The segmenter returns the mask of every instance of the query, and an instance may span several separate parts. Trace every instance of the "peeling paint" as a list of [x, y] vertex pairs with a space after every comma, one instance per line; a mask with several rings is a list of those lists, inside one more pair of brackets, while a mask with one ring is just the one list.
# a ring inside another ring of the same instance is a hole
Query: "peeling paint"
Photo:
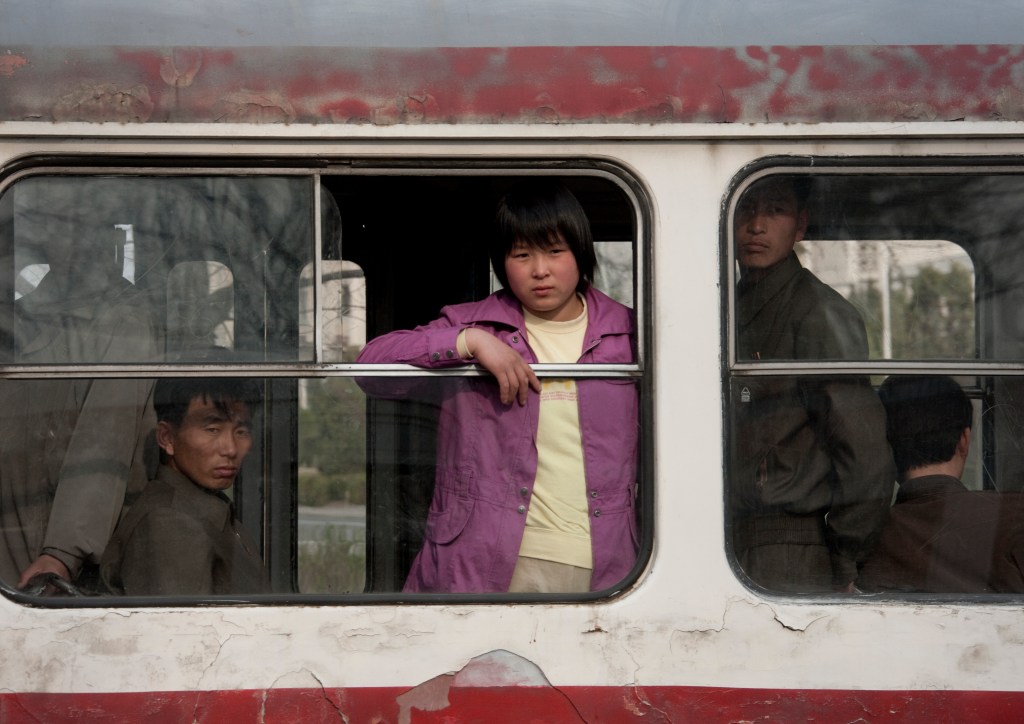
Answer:
[[60, 96], [51, 110], [53, 120], [59, 121], [136, 123], [147, 121], [152, 114], [154, 106], [147, 87], [140, 85], [124, 88], [109, 82], [93, 85], [82, 85]]
[[160, 66], [160, 74], [165, 83], [173, 87], [184, 88], [191, 86], [196, 75], [202, 67], [202, 53], [195, 49], [176, 49], [169, 55], [165, 56]]
[[291, 103], [281, 93], [274, 91], [265, 92], [246, 90], [240, 90], [229, 94], [216, 103], [214, 109], [215, 120], [227, 122], [252, 123], [291, 123], [295, 118], [295, 111]]
[[[542, 711], [544, 720], [561, 722], [584, 721], [570, 698], [552, 686], [540, 668], [529, 660], [506, 650], [496, 650], [471, 659], [460, 671], [435, 677], [395, 698], [400, 708], [399, 724], [408, 724], [415, 719], [413, 712], [435, 712], [443, 716], [443, 721], [478, 721], [478, 713], [490, 711], [489, 720], [514, 721], [534, 721], [535, 712]], [[416, 715], [415, 720], [422, 721], [422, 717]]]

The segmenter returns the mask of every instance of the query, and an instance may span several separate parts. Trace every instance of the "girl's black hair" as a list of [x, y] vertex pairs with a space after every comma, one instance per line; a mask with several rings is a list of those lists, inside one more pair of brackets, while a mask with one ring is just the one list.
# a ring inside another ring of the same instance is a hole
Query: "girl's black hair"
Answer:
[[580, 276], [576, 291], [583, 293], [592, 283], [597, 264], [590, 224], [582, 207], [574, 195], [558, 180], [551, 178], [534, 178], [527, 182], [522, 182], [503, 196], [497, 205], [496, 220], [497, 230], [489, 252], [495, 275], [504, 287], [509, 286], [504, 264], [506, 257], [517, 243], [540, 249], [550, 248], [561, 240], [565, 242], [575, 257]]

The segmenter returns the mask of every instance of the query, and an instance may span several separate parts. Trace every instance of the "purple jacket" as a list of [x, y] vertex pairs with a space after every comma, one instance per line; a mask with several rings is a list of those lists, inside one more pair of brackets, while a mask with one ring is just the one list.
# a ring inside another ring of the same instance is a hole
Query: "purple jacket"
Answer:
[[[525, 406], [501, 404], [493, 378], [444, 378], [439, 427], [435, 488], [426, 527], [424, 546], [416, 558], [405, 585], [407, 592], [502, 592], [508, 590], [523, 534], [537, 467], [537, 453], [534, 440], [539, 418], [539, 396], [531, 390]], [[577, 386], [593, 554], [592, 591], [611, 587], [623, 579], [635, 563], [637, 547], [635, 506], [638, 429], [638, 392], [634, 381], [627, 379], [578, 379]], [[467, 364], [456, 351], [456, 340], [461, 329], [479, 326], [518, 350], [530, 364], [538, 361], [526, 341], [524, 319], [519, 302], [504, 290], [477, 302], [444, 307], [438, 320], [412, 330], [395, 331], [372, 340], [357, 358], [359, 363], [405, 363], [435, 369]], [[592, 288], [587, 291], [588, 321], [581, 363], [630, 363], [634, 360], [635, 324], [631, 310]], [[374, 394], [402, 397], [404, 380], [363, 378], [359, 384]]]

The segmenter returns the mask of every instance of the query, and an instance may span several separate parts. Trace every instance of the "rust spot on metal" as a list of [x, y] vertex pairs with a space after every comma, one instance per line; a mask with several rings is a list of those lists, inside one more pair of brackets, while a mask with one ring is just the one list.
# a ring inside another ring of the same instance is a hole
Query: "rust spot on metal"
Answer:
[[0, 76], [11, 77], [19, 68], [28, 64], [28, 60], [22, 56], [9, 53], [0, 56]]

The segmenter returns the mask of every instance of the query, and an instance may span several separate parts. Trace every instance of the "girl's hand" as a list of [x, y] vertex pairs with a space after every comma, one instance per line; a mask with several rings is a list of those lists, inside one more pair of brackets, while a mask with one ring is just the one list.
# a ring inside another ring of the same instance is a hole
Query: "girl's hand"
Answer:
[[528, 393], [531, 387], [537, 392], [541, 392], [541, 383], [526, 361], [511, 347], [486, 331], [476, 328], [468, 328], [466, 332], [465, 341], [466, 347], [479, 363], [495, 377], [499, 386], [499, 398], [503, 404], [509, 405], [517, 398], [520, 405], [525, 405]]

